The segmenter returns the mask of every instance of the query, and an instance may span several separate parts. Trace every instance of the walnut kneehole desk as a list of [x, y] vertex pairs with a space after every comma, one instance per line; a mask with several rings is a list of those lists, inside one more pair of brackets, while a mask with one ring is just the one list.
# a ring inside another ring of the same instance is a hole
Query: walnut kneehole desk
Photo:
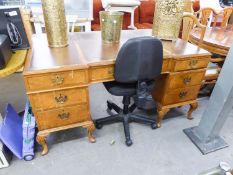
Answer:
[[[46, 34], [36, 35], [32, 36], [32, 48], [29, 52], [24, 71], [24, 77], [27, 94], [32, 105], [39, 131], [37, 137], [37, 142], [43, 147], [42, 156], [48, 152], [48, 147], [46, 143], [46, 137], [52, 132], [77, 127], [83, 127], [87, 129], [89, 142], [96, 142], [92, 134], [95, 128], [90, 115], [89, 97], [88, 86], [92, 83], [110, 81], [114, 80], [114, 65], [117, 54], [121, 46], [129, 39], [134, 37], [151, 35], [151, 30], [129, 30], [122, 31], [120, 44], [102, 44], [100, 32], [74, 33], [69, 35], [69, 46], [62, 48], [49, 48], [47, 42]], [[161, 121], [170, 108], [186, 105], [191, 105], [188, 115], [190, 119], [192, 111], [197, 108], [197, 95], [207, 67], [210, 57], [210, 53], [182, 40], [179, 39], [175, 42], [163, 41], [164, 55], [162, 74], [158, 79], [155, 88], [153, 92], [153, 96], [156, 101], [158, 113], [157, 122], [157, 126], [161, 127]]]

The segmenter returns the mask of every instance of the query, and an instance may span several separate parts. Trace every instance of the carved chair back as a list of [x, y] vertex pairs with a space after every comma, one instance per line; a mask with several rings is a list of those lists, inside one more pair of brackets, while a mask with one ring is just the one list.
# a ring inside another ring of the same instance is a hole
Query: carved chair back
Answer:
[[191, 13], [185, 12], [184, 11], [183, 18], [183, 23], [182, 38], [183, 40], [187, 41], [189, 40], [189, 36], [191, 31], [194, 27], [196, 27], [200, 28], [201, 32], [200, 40], [198, 44], [199, 46], [202, 43], [204, 36], [206, 28], [206, 26], [201, 24], [200, 23], [196, 16]]
[[199, 11], [195, 14], [199, 16], [200, 23], [202, 24], [210, 27], [211, 25], [211, 23], [213, 19], [213, 18], [217, 19], [215, 18], [218, 13], [212, 8], [208, 7], [205, 8], [203, 8], [199, 10]]
[[195, 13], [196, 16], [199, 16], [200, 23], [209, 27], [213, 26], [213, 27], [217, 26], [217, 23], [220, 23], [220, 27], [223, 28], [227, 26], [229, 19], [231, 15], [232, 13], [233, 15], [233, 7], [229, 7], [225, 8], [218, 12], [217, 12], [212, 8], [211, 8], [207, 7], [209, 8], [204, 8]]
[[233, 14], [233, 7], [226, 7], [228, 8], [224, 8], [221, 13], [218, 14], [215, 18], [213, 26], [215, 27], [217, 23], [217, 19], [220, 17], [222, 17], [221, 22], [221, 27], [223, 28], [227, 26], [230, 16]]

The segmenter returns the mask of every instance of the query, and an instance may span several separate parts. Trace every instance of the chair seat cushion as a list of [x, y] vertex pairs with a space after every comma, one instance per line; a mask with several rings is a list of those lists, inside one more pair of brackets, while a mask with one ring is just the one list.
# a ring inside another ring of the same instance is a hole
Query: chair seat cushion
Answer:
[[219, 74], [220, 73], [220, 69], [221, 69], [217, 64], [210, 62], [209, 63], [207, 67], [206, 74], [206, 75], [213, 74]]
[[218, 78], [220, 71], [220, 67], [219, 69], [218, 65], [215, 64], [210, 62], [208, 65], [205, 75], [205, 80], [208, 81], [216, 80]]
[[135, 83], [121, 83], [114, 81], [110, 81], [112, 82], [107, 82], [103, 83], [108, 92], [113, 95], [118, 96], [132, 96], [136, 94], [136, 88], [137, 84]]

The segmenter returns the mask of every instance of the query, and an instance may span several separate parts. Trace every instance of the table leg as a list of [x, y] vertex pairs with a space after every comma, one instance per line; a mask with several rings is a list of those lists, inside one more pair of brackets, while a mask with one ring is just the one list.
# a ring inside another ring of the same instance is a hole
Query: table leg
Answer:
[[40, 131], [37, 135], [37, 138], [36, 139], [38, 143], [42, 146], [42, 150], [43, 149], [41, 154], [42, 156], [47, 154], [48, 152], [48, 146], [46, 142], [46, 138], [48, 137], [49, 133], [46, 134], [42, 133], [44, 134], [40, 134]]
[[135, 6], [130, 13], [131, 15], [130, 26], [127, 27], [130, 29], [136, 30], [137, 29], [134, 24], [134, 16]]
[[193, 119], [192, 114], [193, 111], [197, 109], [198, 105], [198, 102], [194, 102], [196, 103], [191, 103], [190, 106], [190, 108], [188, 112], [187, 118], [190, 120], [192, 120]]
[[164, 116], [171, 110], [167, 108], [165, 109], [157, 109], [158, 114], [156, 122], [157, 128], [160, 128], [161, 126], [161, 122], [164, 117]]
[[96, 142], [96, 139], [92, 136], [94, 135], [92, 135], [95, 129], [95, 128], [94, 124], [93, 124], [83, 127], [86, 128], [88, 133], [88, 138], [89, 142], [94, 143]]

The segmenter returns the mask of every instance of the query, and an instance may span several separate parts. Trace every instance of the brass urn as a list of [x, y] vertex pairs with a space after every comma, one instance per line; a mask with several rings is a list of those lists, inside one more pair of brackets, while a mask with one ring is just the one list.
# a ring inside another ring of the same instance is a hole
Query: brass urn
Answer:
[[101, 32], [101, 36], [104, 43], [119, 43], [121, 34], [123, 18], [123, 14], [125, 13], [119, 12], [113, 12], [105, 11], [101, 11], [99, 12], [100, 18]]
[[156, 0], [155, 10], [153, 22], [152, 35], [156, 36], [161, 39], [168, 40], [174, 40], [178, 38], [183, 15], [184, 9], [185, 0]]
[[64, 0], [42, 0], [42, 6], [45, 24], [45, 27], [47, 35], [48, 43], [50, 47], [64, 47], [68, 45], [67, 28], [65, 12], [64, 4]]

